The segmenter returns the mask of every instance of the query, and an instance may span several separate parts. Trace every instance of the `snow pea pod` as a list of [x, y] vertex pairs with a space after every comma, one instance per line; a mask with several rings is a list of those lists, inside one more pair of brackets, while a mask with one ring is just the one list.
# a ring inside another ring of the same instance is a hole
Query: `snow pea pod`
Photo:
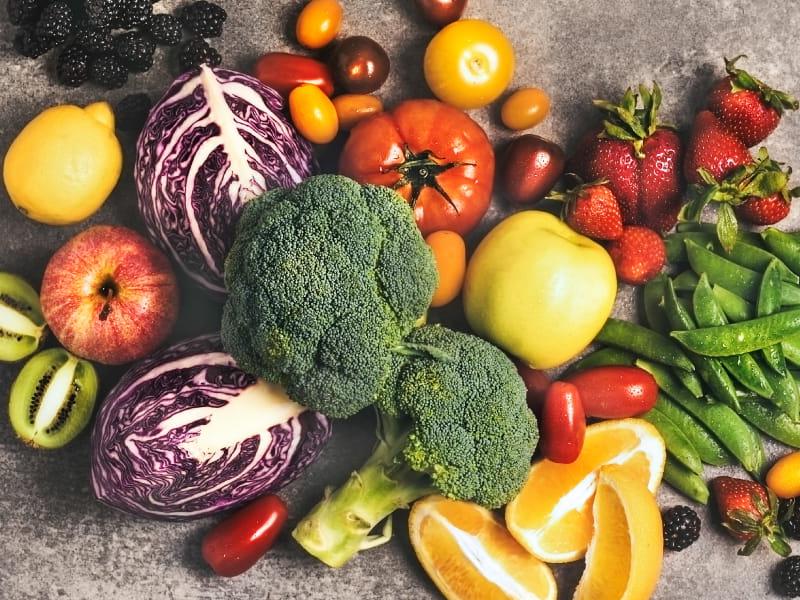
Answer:
[[774, 228], [768, 228], [761, 233], [763, 240], [769, 249], [789, 267], [794, 272], [800, 274], [800, 239], [794, 235], [784, 232]]
[[[763, 273], [756, 305], [756, 313], [758, 317], [768, 316], [780, 311], [781, 303], [781, 289], [782, 281], [777, 265], [778, 261], [771, 261]], [[779, 343], [764, 348], [761, 352], [767, 365], [781, 375], [786, 375], [786, 363]]]
[[763, 349], [768, 346], [779, 343], [800, 331], [800, 308], [723, 326], [706, 328], [689, 331], [673, 331], [670, 335], [690, 351], [707, 356], [730, 356]]
[[703, 474], [703, 467], [699, 454], [690, 441], [677, 425], [667, 417], [656, 409], [652, 409], [640, 417], [654, 426], [664, 440], [666, 450], [677, 460], [690, 470], [698, 474]]
[[607, 347], [595, 351], [591, 353], [571, 364], [564, 374], [572, 374], [586, 369], [603, 366], [624, 365], [632, 366], [636, 359], [636, 355], [617, 348], [611, 347]]
[[794, 365], [800, 367], [800, 334], [797, 334], [783, 341], [781, 345], [785, 358]]
[[[758, 272], [739, 265], [689, 240], [685, 240], [689, 263], [692, 269], [698, 276], [705, 272], [708, 276], [710, 283], [721, 286], [751, 301], [757, 299], [761, 277]], [[781, 289], [781, 301], [783, 306], [791, 306], [800, 304], [800, 287], [787, 282], [782, 282]]]
[[782, 443], [795, 448], [800, 448], [800, 423], [794, 421], [782, 411], [772, 406], [755, 396], [746, 395], [740, 398], [741, 410], [740, 414], [754, 426], [770, 437]]
[[690, 499], [702, 504], [707, 504], [710, 493], [706, 483], [702, 477], [688, 469], [673, 458], [668, 456], [665, 465], [663, 479], [675, 489]]
[[684, 390], [680, 384], [664, 366], [637, 359], [636, 365], [652, 374], [660, 389], [707, 427], [743, 466], [751, 474], [759, 476], [765, 465], [765, 452], [760, 438], [757, 432], [727, 405], [717, 402], [707, 402], [695, 398]]
[[662, 392], [658, 396], [655, 408], [667, 417], [680, 428], [698, 452], [702, 462], [716, 466], [729, 465], [732, 461], [732, 457], [720, 444], [710, 432], [691, 415], [673, 401]]
[[764, 368], [763, 372], [774, 391], [772, 396], [769, 399], [772, 404], [787, 415], [793, 420], [800, 420], [800, 392], [798, 389], [797, 383], [791, 373], [788, 372], [784, 375], [780, 375], [768, 368]]
[[692, 270], [686, 270], [677, 275], [673, 280], [673, 284], [676, 290], [682, 292], [692, 292], [695, 288], [698, 282], [698, 276]]
[[[749, 353], [744, 353], [736, 356], [720, 357], [719, 360], [732, 376], [746, 388], [766, 398], [771, 398], [773, 390], [759, 365]], [[703, 274], [693, 295], [693, 307], [696, 320], [700, 327], [708, 327], [723, 326], [728, 324], [728, 320], [714, 293], [705, 274]]]
[[[711, 223], [682, 222], [677, 224], [677, 232], [701, 232], [713, 235], [716, 239], [716, 223]], [[757, 233], [739, 229], [737, 233], [737, 239], [755, 245], [761, 245], [762, 241]]]
[[694, 371], [694, 366], [679, 346], [667, 337], [637, 324], [613, 318], [609, 318], [596, 338], [597, 342], [617, 347], [663, 364], [690, 371]]

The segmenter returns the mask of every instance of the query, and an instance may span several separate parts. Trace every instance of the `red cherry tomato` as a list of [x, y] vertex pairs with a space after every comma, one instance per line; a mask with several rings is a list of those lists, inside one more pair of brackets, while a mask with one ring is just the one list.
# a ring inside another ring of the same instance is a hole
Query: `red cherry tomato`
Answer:
[[517, 369], [527, 388], [527, 402], [529, 407], [539, 419], [541, 417], [542, 407], [546, 393], [551, 383], [549, 376], [543, 371], [532, 368], [520, 362], [516, 362]]
[[287, 508], [283, 501], [276, 495], [267, 495], [256, 500], [219, 523], [204, 537], [202, 544], [202, 556], [207, 563], [219, 576], [232, 577], [247, 571], [271, 548], [279, 534], [287, 518]]
[[557, 182], [564, 171], [566, 158], [562, 149], [553, 142], [532, 134], [527, 134], [515, 138], [508, 146], [501, 161], [500, 178], [507, 197], [515, 204], [534, 204], [544, 198]]
[[265, 84], [279, 92], [286, 99], [291, 91], [303, 84], [310, 84], [319, 87], [328, 97], [332, 96], [334, 89], [332, 73], [326, 64], [311, 58], [304, 56], [281, 52], [272, 52], [264, 55], [256, 62], [253, 71], [255, 77]]
[[579, 392], [574, 384], [558, 381], [551, 384], [546, 393], [542, 411], [541, 426], [541, 446], [544, 457], [556, 463], [568, 464], [576, 461], [581, 451], [585, 436], [586, 425], [584, 412]]
[[604, 366], [585, 370], [564, 379], [578, 388], [586, 415], [592, 417], [611, 419], [632, 417], [649, 411], [657, 403], [658, 387], [652, 375], [642, 369], [631, 366]]
[[442, 27], [459, 19], [464, 11], [468, 0], [416, 0], [417, 5], [426, 20], [435, 25]]
[[439, 230], [450, 230], [464, 236], [476, 226], [487, 210], [491, 199], [495, 164], [494, 151], [484, 130], [464, 112], [435, 100], [405, 100], [393, 110], [367, 118], [354, 127], [340, 157], [339, 172], [359, 182], [392, 187], [412, 204], [418, 226], [424, 236]]

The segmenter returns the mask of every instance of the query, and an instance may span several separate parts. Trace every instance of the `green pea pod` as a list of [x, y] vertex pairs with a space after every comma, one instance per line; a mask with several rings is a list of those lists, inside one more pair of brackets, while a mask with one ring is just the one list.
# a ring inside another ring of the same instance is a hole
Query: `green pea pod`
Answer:
[[[716, 223], [711, 223], [682, 222], [677, 224], [677, 232], [701, 232], [713, 235], [716, 239]], [[737, 233], [737, 239], [758, 246], [762, 245], [762, 241], [759, 235], [756, 233], [740, 229]]]
[[590, 368], [603, 366], [622, 365], [632, 366], [636, 359], [635, 355], [620, 349], [612, 347], [607, 347], [595, 351], [587, 355], [575, 362], [571, 364], [564, 374], [570, 374]]
[[663, 334], [669, 332], [670, 327], [661, 305], [663, 300], [665, 277], [664, 275], [659, 275], [644, 285], [642, 298], [645, 316], [647, 324], [653, 330]]
[[689, 331], [674, 331], [669, 335], [677, 340], [688, 350], [706, 356], [730, 356], [760, 350], [774, 344], [778, 344], [791, 337], [800, 330], [800, 308], [723, 326], [706, 328]]
[[679, 427], [698, 452], [702, 462], [716, 466], [732, 464], [732, 457], [720, 444], [712, 434], [691, 415], [664, 394], [660, 392], [656, 403], [655, 408]]
[[766, 460], [763, 446], [759, 434], [726, 404], [715, 402], [706, 402], [687, 393], [667, 369], [660, 365], [637, 359], [636, 365], [652, 374], [660, 389], [707, 427], [743, 466], [750, 473], [757, 477], [761, 475]]
[[782, 260], [793, 272], [800, 274], [800, 239], [793, 235], [774, 228], [768, 228], [761, 233], [763, 240], [772, 253]]
[[[758, 272], [739, 265], [690, 240], [685, 240], [689, 264], [694, 272], [699, 275], [705, 272], [708, 276], [710, 283], [721, 286], [753, 302], [757, 299], [761, 277]], [[787, 282], [782, 282], [781, 293], [781, 301], [784, 306], [791, 306], [800, 304], [800, 287]]]
[[678, 491], [690, 499], [701, 504], [707, 504], [710, 494], [708, 487], [702, 477], [688, 469], [676, 460], [668, 456], [666, 461], [663, 475], [663, 479], [670, 485]]
[[763, 371], [774, 391], [773, 395], [769, 399], [775, 406], [795, 421], [800, 420], [800, 392], [793, 376], [787, 371], [786, 375], [781, 375], [768, 368], [764, 368]]
[[677, 460], [692, 471], [698, 474], [703, 474], [703, 467], [699, 454], [690, 441], [677, 425], [664, 415], [655, 409], [652, 409], [640, 417], [654, 426], [664, 440], [666, 450]]
[[680, 292], [692, 292], [695, 288], [698, 282], [698, 276], [692, 270], [686, 270], [677, 275], [673, 280], [673, 284], [676, 290]]
[[717, 301], [723, 310], [728, 319], [732, 322], [737, 322], [746, 321], [754, 318], [755, 314], [755, 307], [740, 296], [719, 285], [713, 285], [713, 291]]
[[770, 437], [782, 443], [795, 448], [800, 448], [800, 423], [793, 420], [782, 411], [764, 402], [756, 396], [747, 395], [740, 397], [741, 410], [740, 414], [754, 426]]
[[703, 386], [702, 381], [698, 375], [693, 371], [686, 371], [682, 369], [675, 368], [671, 370], [677, 378], [692, 395], [697, 398], [701, 398], [703, 395]]
[[[756, 306], [756, 314], [760, 317], [771, 315], [780, 311], [781, 305], [781, 287], [782, 283], [781, 276], [778, 270], [778, 260], [770, 262], [763, 274]], [[781, 375], [786, 375], [786, 362], [779, 343], [764, 348], [761, 352], [767, 365]]]
[[689, 239], [700, 245], [706, 246], [713, 243], [716, 238], [716, 234], [707, 233], [698, 231], [677, 232], [666, 236], [664, 240], [668, 262], [672, 264], [687, 263], [688, 259], [684, 240]]
[[786, 339], [781, 344], [784, 357], [795, 366], [800, 367], [800, 334], [798, 334]]
[[[712, 396], [738, 410], [738, 400], [734, 383], [721, 363], [715, 359], [689, 352], [688, 356], [695, 366], [698, 374], [711, 390]], [[687, 331], [696, 329], [696, 325], [689, 312], [678, 299], [671, 281], [668, 277], [665, 281], [664, 296], [664, 311], [673, 330]]]
[[694, 371], [694, 366], [679, 346], [667, 337], [637, 324], [613, 318], [609, 318], [597, 336], [596, 341], [607, 345], [614, 346], [659, 363], [690, 371]]

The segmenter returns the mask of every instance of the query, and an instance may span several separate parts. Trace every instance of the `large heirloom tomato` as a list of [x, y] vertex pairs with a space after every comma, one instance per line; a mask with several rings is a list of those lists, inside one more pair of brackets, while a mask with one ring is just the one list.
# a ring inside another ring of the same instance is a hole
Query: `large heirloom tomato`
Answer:
[[411, 203], [417, 223], [423, 235], [442, 230], [452, 230], [464, 236], [478, 224], [490, 204], [495, 164], [493, 149], [483, 129], [465, 113], [435, 100], [406, 100], [390, 112], [378, 114], [363, 121], [353, 129], [340, 158], [340, 173], [361, 182], [382, 185], [393, 188]]

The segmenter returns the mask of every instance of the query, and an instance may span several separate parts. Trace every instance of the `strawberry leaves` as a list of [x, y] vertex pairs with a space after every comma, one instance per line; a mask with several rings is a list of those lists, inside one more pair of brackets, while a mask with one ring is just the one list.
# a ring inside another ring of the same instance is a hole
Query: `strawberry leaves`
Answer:
[[742, 58], [746, 58], [746, 55], [739, 55], [732, 59], [724, 58], [726, 70], [731, 79], [731, 87], [733, 92], [748, 90], [756, 92], [763, 98], [764, 102], [768, 104], [780, 114], [783, 114], [784, 110], [796, 110], [800, 107], [800, 103], [796, 98], [785, 92], [772, 89], [763, 82], [757, 79], [744, 70], [736, 68], [735, 63]]
[[[603, 131], [598, 135], [602, 137], [622, 140], [631, 142], [634, 147], [637, 158], [645, 158], [642, 150], [644, 141], [654, 133], [659, 126], [658, 113], [662, 99], [662, 94], [659, 85], [654, 81], [652, 92], [640, 84], [637, 95], [631, 88], [627, 89], [619, 103], [615, 104], [605, 100], [594, 100], [592, 104], [608, 115], [603, 122]], [[641, 98], [641, 107], [638, 106]]]

